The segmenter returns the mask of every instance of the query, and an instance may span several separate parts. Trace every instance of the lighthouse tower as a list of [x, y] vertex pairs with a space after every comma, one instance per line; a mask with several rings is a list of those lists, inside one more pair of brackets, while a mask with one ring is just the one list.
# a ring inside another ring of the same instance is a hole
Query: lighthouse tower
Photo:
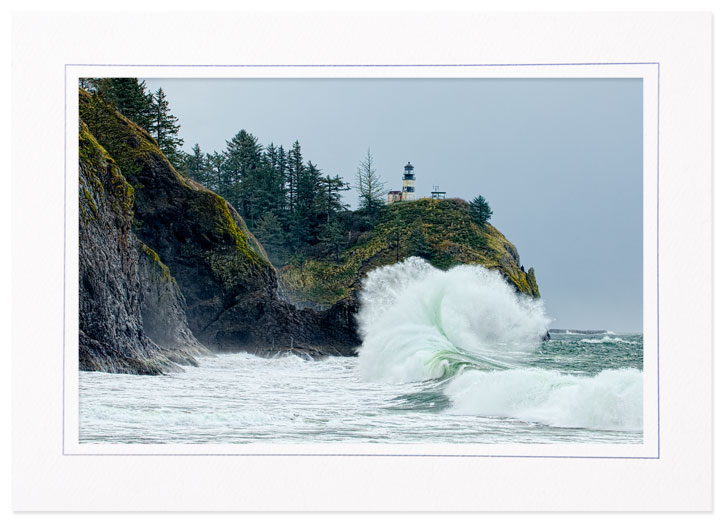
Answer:
[[410, 201], [415, 200], [415, 180], [414, 167], [408, 162], [404, 168], [402, 195], [402, 201]]

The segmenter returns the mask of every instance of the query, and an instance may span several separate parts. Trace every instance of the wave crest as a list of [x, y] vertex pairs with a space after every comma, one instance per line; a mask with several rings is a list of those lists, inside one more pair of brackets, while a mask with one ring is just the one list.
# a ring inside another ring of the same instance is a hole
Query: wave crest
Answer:
[[363, 343], [359, 350], [359, 365], [363, 379], [386, 382], [422, 381], [448, 375], [466, 364], [484, 369], [499, 369], [513, 366], [521, 354], [528, 352], [540, 342], [549, 321], [545, 315], [542, 302], [515, 293], [498, 272], [472, 265], [458, 266], [446, 271], [436, 269], [420, 258], [414, 257], [397, 264], [376, 269], [369, 274], [363, 283], [358, 321]]

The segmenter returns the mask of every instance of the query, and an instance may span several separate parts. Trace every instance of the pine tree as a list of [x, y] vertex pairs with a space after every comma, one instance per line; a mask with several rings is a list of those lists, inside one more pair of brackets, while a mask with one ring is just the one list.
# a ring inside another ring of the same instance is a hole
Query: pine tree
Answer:
[[226, 159], [224, 155], [215, 151], [211, 154], [206, 154], [205, 162], [208, 170], [208, 188], [213, 191], [221, 195], [225, 190], [223, 178], [223, 166]]
[[183, 144], [183, 140], [178, 135], [180, 127], [178, 123], [178, 118], [171, 114], [168, 101], [162, 88], [159, 88], [151, 97], [151, 106], [150, 125], [148, 130], [155, 139], [160, 149], [173, 165], [179, 169], [182, 165], [183, 157], [180, 149]]
[[483, 196], [480, 195], [476, 197], [469, 203], [471, 208], [471, 215], [474, 222], [480, 226], [483, 226], [488, 223], [492, 215], [492, 211], [487, 201]]
[[283, 166], [280, 166], [280, 158], [277, 147], [273, 144], [269, 144], [264, 151], [262, 158], [261, 168], [256, 175], [256, 183], [259, 187], [261, 197], [259, 205], [261, 215], [271, 211], [276, 216], [281, 223], [285, 215], [286, 196], [285, 189], [285, 178]]
[[286, 249], [284, 232], [280, 222], [274, 213], [267, 211], [256, 224], [255, 234], [258, 239], [263, 245], [273, 265], [280, 266], [284, 264], [289, 254]]
[[192, 153], [186, 156], [185, 163], [185, 171], [187, 176], [208, 188], [210, 180], [207, 162], [208, 155], [204, 156], [197, 142], [192, 149]]
[[249, 227], [253, 227], [254, 216], [256, 211], [254, 207], [258, 200], [255, 194], [254, 173], [261, 163], [261, 147], [256, 137], [244, 130], [240, 130], [227, 144], [227, 149], [225, 153], [225, 161], [223, 167], [224, 191], [219, 193], [225, 198], [240, 212], [245, 219], [252, 223]]
[[120, 113], [143, 128], [149, 130], [151, 123], [152, 96], [146, 92], [145, 81], [139, 82], [137, 78], [104, 78], [102, 79], [92, 79], [91, 84], [97, 93], [109, 102], [113, 104]]
[[287, 155], [286, 170], [288, 201], [288, 209], [293, 215], [298, 204], [299, 196], [299, 182], [304, 170], [304, 162], [299, 141], [295, 141], [291, 149]]
[[319, 237], [319, 242], [321, 245], [324, 253], [333, 255], [336, 263], [339, 263], [339, 257], [345, 242], [345, 233], [341, 223], [337, 219], [333, 219], [324, 223], [320, 228]]
[[369, 217], [376, 217], [378, 212], [384, 205], [385, 187], [380, 177], [376, 174], [376, 170], [373, 166], [373, 158], [369, 148], [366, 155], [361, 162], [357, 170], [357, 175], [356, 188], [359, 193], [359, 203], [360, 207]]
[[294, 229], [299, 240], [308, 243], [315, 243], [317, 230], [320, 223], [319, 197], [321, 173], [317, 166], [310, 161], [308, 162], [299, 173], [297, 183], [297, 201], [293, 216], [295, 219]]
[[270, 166], [276, 172], [278, 160], [277, 149], [274, 143], [270, 143], [264, 150], [262, 158], [263, 162]]
[[345, 209], [345, 205], [342, 202], [342, 191], [346, 191], [350, 189], [349, 185], [341, 179], [339, 175], [335, 175], [335, 177], [325, 176], [320, 178], [320, 198], [321, 202], [319, 206], [325, 215], [327, 222], [337, 214]]
[[288, 156], [283, 146], [280, 146], [277, 151], [276, 170], [278, 182], [279, 181], [282, 198], [279, 204], [279, 209], [275, 212], [281, 223], [285, 231], [289, 231], [289, 227], [291, 222], [291, 212], [287, 181]]

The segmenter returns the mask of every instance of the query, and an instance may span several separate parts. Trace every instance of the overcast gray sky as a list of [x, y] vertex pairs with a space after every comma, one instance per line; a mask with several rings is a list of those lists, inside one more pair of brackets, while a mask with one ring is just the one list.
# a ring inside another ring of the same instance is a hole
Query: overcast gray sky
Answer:
[[[523, 266], [533, 266], [553, 327], [642, 331], [642, 81], [635, 79], [145, 79], [149, 89], [164, 88], [173, 113], [179, 118], [186, 151], [198, 142], [203, 152], [222, 151], [227, 141], [242, 128], [257, 136], [263, 145], [273, 142], [286, 148], [299, 139], [304, 157], [329, 174], [338, 174], [352, 184], [358, 163], [369, 146], [378, 171], [390, 189], [400, 189], [403, 166], [409, 161], [415, 166], [417, 197], [429, 196], [434, 184], [451, 196], [469, 200], [482, 193], [493, 208], [492, 224], [517, 246]], [[353, 205], [358, 197], [351, 189], [346, 201]]]

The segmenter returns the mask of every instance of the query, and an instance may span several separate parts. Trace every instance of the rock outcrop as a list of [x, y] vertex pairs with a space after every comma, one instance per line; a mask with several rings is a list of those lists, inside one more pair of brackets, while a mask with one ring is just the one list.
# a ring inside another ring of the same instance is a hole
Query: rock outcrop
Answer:
[[195, 356], [213, 354], [197, 340], [188, 325], [186, 314], [186, 304], [185, 299], [169, 270], [154, 251], [140, 241], [137, 241], [138, 261], [138, 274], [141, 285], [140, 293], [141, 299], [141, 311], [144, 331], [148, 337], [161, 347], [170, 350], [168, 358], [180, 364], [195, 364]]
[[[131, 231], [133, 213], [134, 191], [124, 178], [115, 162], [96, 141], [86, 126], [82, 124], [79, 135], [79, 359], [81, 370], [144, 374], [157, 374], [180, 369], [175, 363], [195, 364], [193, 356], [160, 346], [145, 333], [142, 312], [142, 284], [139, 275], [139, 263], [138, 242]], [[145, 289], [151, 290], [153, 284], [144, 284]]]

